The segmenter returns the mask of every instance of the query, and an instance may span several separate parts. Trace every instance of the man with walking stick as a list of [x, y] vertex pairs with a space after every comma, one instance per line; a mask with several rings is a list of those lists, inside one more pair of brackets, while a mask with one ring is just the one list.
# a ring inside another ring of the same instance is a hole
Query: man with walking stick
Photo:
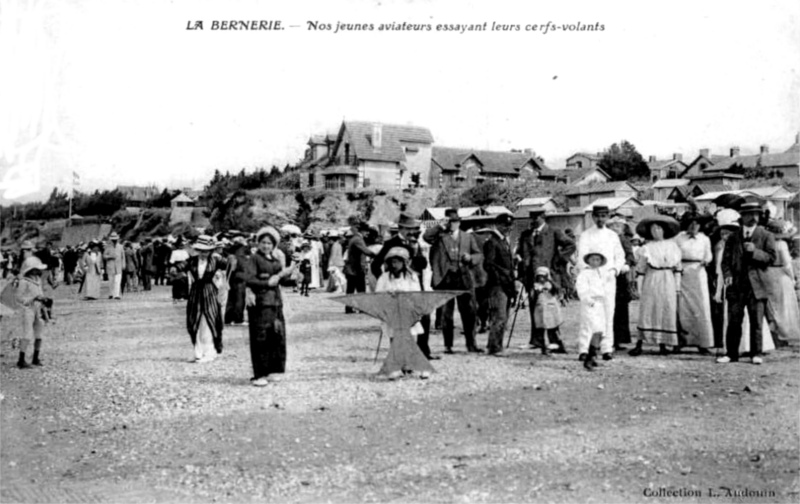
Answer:
[[503, 349], [502, 341], [508, 319], [509, 302], [516, 297], [513, 258], [508, 236], [513, 222], [513, 217], [508, 214], [499, 214], [496, 219], [492, 231], [483, 245], [484, 261], [484, 268], [487, 274], [487, 281], [485, 287], [488, 294], [489, 316], [490, 331], [487, 346], [487, 351], [489, 355], [501, 356]]

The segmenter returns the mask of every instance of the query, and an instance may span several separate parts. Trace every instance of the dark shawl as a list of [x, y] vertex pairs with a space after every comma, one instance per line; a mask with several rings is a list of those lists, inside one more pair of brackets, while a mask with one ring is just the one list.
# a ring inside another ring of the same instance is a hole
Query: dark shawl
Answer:
[[191, 338], [192, 344], [196, 344], [196, 338], [202, 318], [204, 316], [211, 330], [217, 354], [222, 352], [222, 342], [223, 320], [218, 297], [218, 290], [213, 281], [214, 274], [218, 270], [226, 271], [226, 264], [224, 260], [213, 256], [209, 257], [206, 269], [201, 278], [198, 271], [199, 256], [195, 256], [188, 260], [186, 268], [192, 279], [192, 283], [188, 299], [186, 316], [187, 328]]

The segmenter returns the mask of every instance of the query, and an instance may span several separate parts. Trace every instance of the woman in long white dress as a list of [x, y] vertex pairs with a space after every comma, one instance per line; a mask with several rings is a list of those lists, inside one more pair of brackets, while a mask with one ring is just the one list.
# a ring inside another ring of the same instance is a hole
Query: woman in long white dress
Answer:
[[84, 275], [84, 279], [82, 287], [82, 292], [85, 299], [94, 300], [100, 298], [100, 291], [102, 276], [102, 255], [100, 243], [94, 241], [89, 244], [89, 249], [82, 258], [80, 265]]
[[678, 310], [679, 330], [679, 346], [676, 350], [683, 346], [698, 346], [700, 354], [710, 355], [709, 347], [713, 346], [713, 329], [711, 315], [711, 301], [706, 266], [712, 262], [713, 258], [710, 239], [700, 231], [699, 216], [695, 213], [686, 213], [682, 219], [684, 230], [674, 239], [682, 254], [682, 271]]
[[795, 291], [796, 280], [794, 273], [787, 240], [792, 238], [797, 230], [791, 224], [780, 221], [776, 221], [767, 228], [775, 234], [777, 258], [774, 265], [767, 269], [770, 280], [770, 288], [768, 292], [768, 310], [775, 325], [775, 330], [772, 334], [784, 343], [791, 341], [800, 341], [800, 309]]
[[667, 346], [678, 346], [677, 310], [678, 298], [681, 287], [681, 265], [682, 257], [681, 250], [672, 238], [677, 234], [680, 225], [674, 219], [664, 216], [654, 216], [643, 219], [637, 227], [637, 234], [648, 240], [641, 248], [636, 272], [644, 277], [641, 288], [638, 326], [639, 338], [634, 349], [628, 353], [633, 356], [641, 355], [643, 342], [658, 344], [662, 355], [669, 354]]

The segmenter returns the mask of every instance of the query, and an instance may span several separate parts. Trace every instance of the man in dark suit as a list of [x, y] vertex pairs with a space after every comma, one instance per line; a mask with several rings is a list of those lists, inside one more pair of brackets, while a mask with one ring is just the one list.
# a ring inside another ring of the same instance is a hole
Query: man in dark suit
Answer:
[[430, 258], [432, 273], [431, 284], [434, 290], [461, 290], [466, 292], [444, 305], [442, 312], [443, 316], [442, 329], [446, 348], [445, 353], [453, 354], [454, 328], [453, 314], [456, 302], [460, 313], [468, 352], [483, 352], [474, 344], [476, 309], [474, 293], [474, 274], [472, 269], [481, 266], [483, 255], [474, 237], [460, 229], [461, 220], [455, 209], [449, 209], [444, 213], [448, 221], [446, 226], [437, 225], [425, 231], [422, 238], [431, 245]]
[[[347, 250], [347, 257], [345, 262], [344, 271], [347, 281], [346, 294], [359, 293], [366, 292], [366, 279], [367, 273], [365, 256], [374, 257], [376, 254], [367, 247], [362, 232], [367, 226], [358, 219], [354, 217], [349, 219], [351, 236], [348, 241]], [[345, 313], [355, 313], [354, 309], [349, 306], [345, 308]]]
[[[564, 291], [560, 280], [564, 273], [563, 266], [576, 249], [575, 242], [567, 237], [562, 231], [546, 224], [544, 210], [534, 210], [529, 213], [532, 222], [530, 228], [522, 233], [519, 239], [518, 254], [521, 258], [521, 279], [527, 291], [531, 296], [529, 305], [531, 322], [531, 331], [530, 344], [531, 348], [540, 347], [543, 355], [549, 354], [548, 344], [544, 340], [541, 331], [535, 331], [534, 318], [534, 313], [536, 302], [536, 296], [532, 288], [536, 269], [540, 267], [546, 267], [550, 270], [554, 283], [560, 292]], [[566, 353], [563, 343], [560, 339], [548, 342], [557, 346], [556, 353]]]
[[486, 289], [488, 297], [490, 329], [487, 350], [490, 355], [500, 355], [502, 351], [502, 342], [508, 318], [509, 301], [515, 298], [516, 292], [514, 274], [513, 256], [508, 236], [513, 222], [513, 216], [506, 214], [499, 214], [496, 219], [492, 232], [487, 238], [483, 246], [484, 258], [484, 265], [487, 275]]
[[727, 355], [716, 360], [721, 363], [736, 362], [739, 358], [738, 350], [742, 334], [742, 325], [745, 308], [747, 309], [750, 323], [750, 336], [751, 360], [753, 364], [762, 364], [762, 322], [765, 315], [769, 279], [767, 270], [775, 261], [777, 256], [774, 236], [758, 224], [762, 212], [760, 203], [748, 202], [740, 205], [741, 223], [741, 230], [731, 235], [727, 241], [723, 252], [722, 269], [728, 304], [728, 325], [726, 339]]
[[[423, 273], [429, 264], [418, 242], [421, 233], [420, 228], [421, 222], [405, 212], [400, 214], [397, 230], [394, 234], [390, 229], [391, 237], [385, 241], [381, 249], [371, 263], [371, 271], [377, 280], [383, 273], [383, 266], [387, 252], [395, 247], [405, 248], [409, 252], [410, 262], [409, 267], [418, 276], [420, 289], [424, 291]], [[432, 355], [428, 344], [431, 321], [430, 315], [426, 315], [420, 321], [424, 332], [417, 336], [417, 343], [420, 349], [429, 360], [437, 360], [441, 357]]]

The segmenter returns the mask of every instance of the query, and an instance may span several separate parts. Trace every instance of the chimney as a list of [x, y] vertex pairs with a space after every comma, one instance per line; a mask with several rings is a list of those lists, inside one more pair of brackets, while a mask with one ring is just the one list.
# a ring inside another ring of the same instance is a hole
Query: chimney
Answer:
[[372, 137], [372, 144], [374, 151], [380, 151], [382, 144], [382, 124], [378, 123], [373, 124]]
[[731, 158], [739, 156], [740, 150], [738, 146], [734, 146], [736, 147], [731, 147], [730, 152], [730, 156]]
[[648, 161], [648, 162], [653, 163], [651, 162], [656, 162], [657, 160], [656, 156], [652, 155], [650, 155]]
[[682, 154], [680, 153], [673, 153], [673, 160], [678, 161], [682, 161]]
[[700, 149], [699, 154], [699, 155], [704, 157], [709, 158], [710, 152], [711, 151], [707, 148], [703, 148], [705, 149]]
[[767, 145], [761, 145], [760, 148], [760, 153], [763, 154], [769, 154], [769, 146]]

